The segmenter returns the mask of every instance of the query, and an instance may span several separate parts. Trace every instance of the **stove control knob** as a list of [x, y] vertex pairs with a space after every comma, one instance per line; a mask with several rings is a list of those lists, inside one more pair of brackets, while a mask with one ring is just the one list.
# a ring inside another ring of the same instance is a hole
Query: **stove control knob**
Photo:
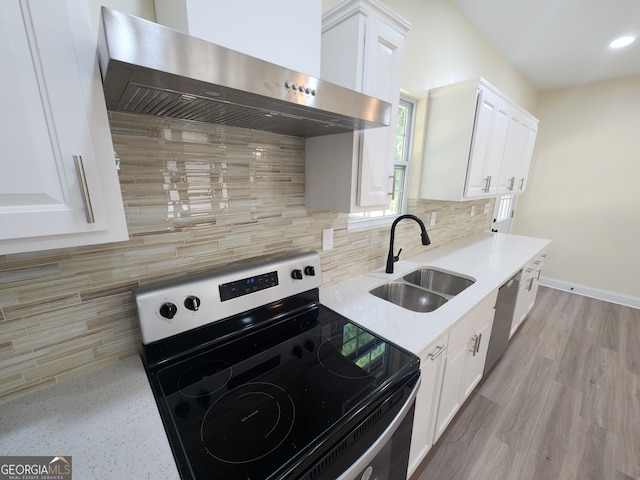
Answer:
[[161, 316], [167, 319], [172, 319], [175, 315], [177, 312], [177, 306], [174, 304], [170, 302], [166, 302], [160, 306], [159, 312]]
[[192, 295], [185, 298], [184, 302], [184, 306], [189, 310], [194, 311], [198, 311], [201, 303], [201, 300], [196, 296]]
[[305, 267], [304, 270], [305, 275], [310, 276], [315, 276], [315, 270], [314, 266], [309, 265]]
[[291, 273], [291, 277], [296, 280], [301, 280], [303, 277], [302, 271], [299, 269], [294, 269]]

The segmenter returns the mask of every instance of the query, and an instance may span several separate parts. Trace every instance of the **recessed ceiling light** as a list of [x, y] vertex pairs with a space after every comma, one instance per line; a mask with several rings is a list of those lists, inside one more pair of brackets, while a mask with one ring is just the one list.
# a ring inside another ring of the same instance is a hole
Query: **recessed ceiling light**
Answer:
[[619, 38], [618, 38], [613, 41], [609, 44], [610, 48], [621, 48], [626, 46], [632, 43], [635, 39], [635, 37], [631, 36], [624, 36]]

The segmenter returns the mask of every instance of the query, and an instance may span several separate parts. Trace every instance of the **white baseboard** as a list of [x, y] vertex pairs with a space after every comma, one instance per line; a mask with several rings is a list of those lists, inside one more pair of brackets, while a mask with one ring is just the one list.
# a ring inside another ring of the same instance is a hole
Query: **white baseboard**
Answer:
[[640, 308], [640, 298], [599, 289], [582, 285], [570, 283], [565, 281], [549, 278], [542, 276], [540, 279], [540, 285], [581, 295], [609, 302], [627, 306], [634, 308]]

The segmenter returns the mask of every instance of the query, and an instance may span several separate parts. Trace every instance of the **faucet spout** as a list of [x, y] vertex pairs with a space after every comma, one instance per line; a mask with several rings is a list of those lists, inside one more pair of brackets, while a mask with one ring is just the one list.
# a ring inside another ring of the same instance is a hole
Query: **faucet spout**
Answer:
[[394, 255], [394, 239], [396, 226], [402, 219], [411, 219], [417, 222], [421, 230], [421, 237], [422, 245], [430, 245], [430, 240], [424, 224], [418, 217], [410, 214], [406, 214], [400, 216], [395, 219], [391, 227], [389, 250], [387, 257], [386, 269], [386, 273], [393, 273], [394, 269], [394, 263], [399, 260], [399, 257], [402, 249], [399, 250], [398, 255]]

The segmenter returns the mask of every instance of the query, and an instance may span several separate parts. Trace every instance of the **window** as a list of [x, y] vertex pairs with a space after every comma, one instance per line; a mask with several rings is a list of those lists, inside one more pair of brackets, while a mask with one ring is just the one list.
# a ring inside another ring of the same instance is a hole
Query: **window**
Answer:
[[371, 334], [353, 324], [349, 323], [343, 327], [343, 342], [341, 354], [369, 373], [375, 375], [382, 370], [385, 365], [385, 359], [386, 343], [382, 342]]
[[350, 223], [360, 222], [369, 220], [396, 216], [405, 212], [406, 206], [410, 159], [410, 152], [413, 124], [414, 103], [408, 100], [401, 98], [398, 108], [396, 128], [396, 135], [394, 153], [394, 169], [393, 194], [389, 209], [383, 210], [349, 214], [348, 219]]

